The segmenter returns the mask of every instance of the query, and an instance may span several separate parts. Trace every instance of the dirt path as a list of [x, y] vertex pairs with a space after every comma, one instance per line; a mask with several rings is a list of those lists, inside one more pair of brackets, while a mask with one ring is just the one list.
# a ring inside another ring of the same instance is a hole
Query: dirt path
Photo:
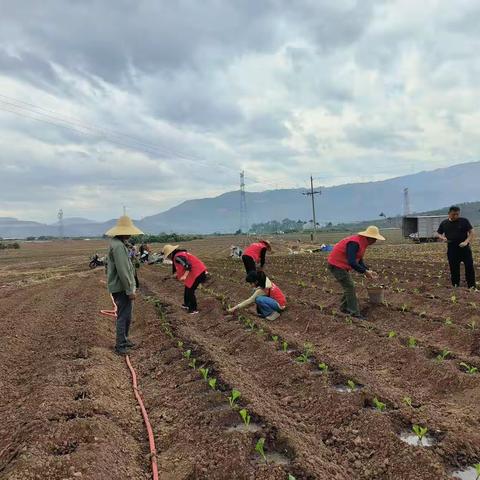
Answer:
[[1, 336], [0, 362], [3, 367], [0, 373], [0, 418], [0, 477], [9, 480], [43, 479], [56, 480], [80, 478], [97, 480], [117, 478], [146, 479], [150, 477], [144, 428], [132, 393], [129, 375], [123, 360], [111, 351], [113, 332], [112, 320], [98, 315], [99, 308], [109, 307], [109, 299], [101, 282], [100, 271], [86, 276], [74, 276], [62, 281], [51, 281], [25, 288], [3, 292], [0, 300]]

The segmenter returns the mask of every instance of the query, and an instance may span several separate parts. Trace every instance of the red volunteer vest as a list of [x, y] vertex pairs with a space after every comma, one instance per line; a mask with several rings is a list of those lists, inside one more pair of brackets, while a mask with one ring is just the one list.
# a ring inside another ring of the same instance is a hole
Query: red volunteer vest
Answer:
[[267, 290], [268, 296], [272, 298], [277, 301], [280, 306], [280, 307], [285, 308], [286, 304], [286, 300], [285, 296], [278, 286], [272, 282], [272, 284], [271, 288]]
[[243, 254], [244, 255], [250, 256], [256, 262], [254, 263], [259, 263], [261, 259], [260, 257], [261, 253], [261, 249], [266, 248], [266, 245], [260, 242], [256, 242], [247, 247], [244, 251]]
[[[177, 252], [172, 259], [173, 262], [177, 256], [184, 257], [188, 263], [192, 266], [184, 282], [186, 287], [191, 288], [196, 279], [199, 275], [207, 270], [205, 264], [199, 259], [195, 256], [187, 252]], [[177, 279], [180, 279], [185, 272], [185, 270], [183, 266], [175, 262], [176, 274]]]
[[335, 245], [333, 249], [328, 258], [328, 263], [338, 268], [349, 271], [353, 268], [349, 265], [347, 257], [347, 244], [352, 241], [358, 243], [360, 248], [357, 253], [356, 258], [357, 262], [363, 257], [368, 246], [368, 238], [358, 235], [354, 235], [343, 239]]

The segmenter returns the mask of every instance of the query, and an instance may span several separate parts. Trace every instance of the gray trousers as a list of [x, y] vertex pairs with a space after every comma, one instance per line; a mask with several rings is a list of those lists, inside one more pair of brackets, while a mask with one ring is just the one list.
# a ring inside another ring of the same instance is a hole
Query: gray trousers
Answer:
[[116, 334], [116, 349], [120, 349], [126, 347], [132, 317], [133, 303], [125, 292], [119, 292], [111, 294], [117, 307]]
[[330, 271], [337, 281], [342, 287], [344, 292], [342, 296], [341, 305], [341, 309], [346, 312], [351, 314], [356, 315], [360, 314], [360, 311], [355, 289], [355, 285], [352, 277], [349, 271], [338, 268], [332, 265], [329, 265], [329, 269]]

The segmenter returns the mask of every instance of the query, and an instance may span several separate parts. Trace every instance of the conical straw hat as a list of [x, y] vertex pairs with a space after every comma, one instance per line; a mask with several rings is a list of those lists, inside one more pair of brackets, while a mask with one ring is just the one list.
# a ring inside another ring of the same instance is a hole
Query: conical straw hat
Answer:
[[358, 235], [364, 236], [369, 238], [373, 238], [379, 240], [385, 240], [385, 238], [381, 235], [379, 230], [378, 227], [374, 226], [370, 226], [364, 231], [358, 232]]
[[179, 248], [179, 245], [173, 245], [167, 244], [163, 247], [162, 251], [162, 255], [163, 253], [164, 257], [168, 257], [173, 251]]
[[116, 226], [115, 226], [106, 232], [106, 235], [111, 237], [128, 235], [131, 236], [137, 235], [141, 235], [144, 233], [134, 225], [131, 219], [127, 216], [121, 216], [118, 220]]

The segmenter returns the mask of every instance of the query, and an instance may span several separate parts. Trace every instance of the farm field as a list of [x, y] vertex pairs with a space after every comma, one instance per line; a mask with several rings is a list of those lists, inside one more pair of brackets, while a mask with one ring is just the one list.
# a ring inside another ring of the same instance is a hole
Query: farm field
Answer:
[[[141, 288], [136, 304], [132, 338], [139, 346], [130, 355], [155, 435], [160, 479], [413, 479], [475, 478], [475, 474], [458, 478], [453, 474], [480, 461], [480, 375], [475, 369], [480, 367], [480, 293], [450, 288], [443, 244], [402, 244], [397, 235], [368, 251], [367, 263], [380, 273], [386, 300], [383, 305], [368, 305], [365, 287], [356, 283], [367, 321], [351, 320], [339, 312], [339, 287], [327, 271], [325, 254], [287, 255], [287, 248], [297, 236], [273, 237], [274, 254], [267, 258], [266, 272], [287, 294], [288, 309], [274, 323], [257, 318], [254, 308], [226, 316], [225, 309], [249, 296], [242, 263], [228, 257], [230, 244], [238, 242], [238, 237], [207, 238], [183, 244], [204, 259], [212, 279], [198, 290], [200, 314], [192, 318], [181, 310], [183, 286], [172, 278], [169, 265], [142, 266], [139, 273]], [[107, 247], [104, 241], [73, 241], [23, 244], [21, 250], [0, 252], [0, 304], [2, 337], [0, 385], [0, 479], [151, 479], [148, 441], [124, 359], [113, 354], [114, 321], [98, 311], [111, 308], [103, 268], [88, 270], [88, 256]], [[426, 427], [430, 446], [406, 443], [401, 437], [411, 432], [414, 425]], [[264, 439], [265, 462], [255, 448], [259, 439]], [[241, 393], [231, 407], [229, 397], [234, 389]], [[336, 234], [317, 241], [334, 241], [342, 236]]]

